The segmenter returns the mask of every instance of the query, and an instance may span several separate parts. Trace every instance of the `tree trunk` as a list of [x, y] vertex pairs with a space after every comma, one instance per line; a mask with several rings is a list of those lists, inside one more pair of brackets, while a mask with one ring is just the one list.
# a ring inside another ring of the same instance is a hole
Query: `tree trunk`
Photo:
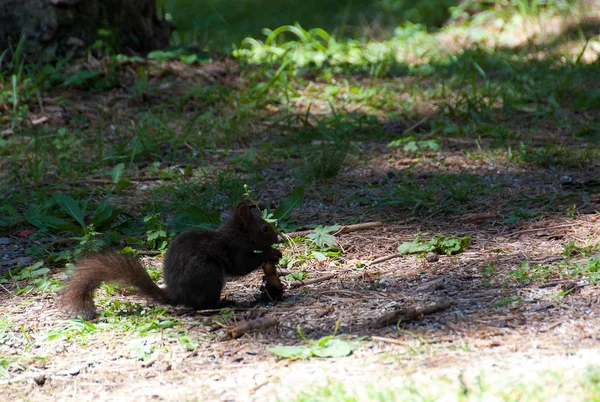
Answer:
[[118, 50], [125, 53], [144, 53], [167, 46], [172, 29], [171, 24], [158, 18], [156, 10], [156, 0], [0, 0], [0, 54], [6, 49], [14, 49], [22, 34], [25, 36], [27, 54], [39, 59], [41, 55], [52, 57], [62, 56], [84, 51], [98, 39], [98, 30], [102, 28], [115, 31], [114, 38], [118, 39]]

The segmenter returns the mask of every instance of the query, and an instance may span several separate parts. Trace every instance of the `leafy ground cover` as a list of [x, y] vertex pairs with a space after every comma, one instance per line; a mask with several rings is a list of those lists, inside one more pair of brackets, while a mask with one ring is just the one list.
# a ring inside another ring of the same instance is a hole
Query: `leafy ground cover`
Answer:
[[[155, 52], [144, 58], [120, 56], [107, 31], [85, 61], [40, 65], [25, 64], [18, 46], [0, 76], [1, 269], [0, 380], [9, 399], [33, 400], [91, 398], [113, 399], [286, 400], [594, 400], [599, 398], [597, 282], [600, 278], [600, 126], [598, 121], [600, 78], [597, 4], [513, 2], [510, 7], [450, 8], [451, 23], [437, 30], [406, 22], [382, 35], [348, 36], [307, 25], [284, 25], [239, 42], [228, 57], [187, 47]], [[161, 281], [160, 261], [171, 237], [191, 227], [215, 228], [225, 210], [247, 196], [258, 201], [283, 232], [296, 234], [282, 246], [281, 276], [288, 286], [284, 302], [274, 304], [257, 299], [261, 273], [227, 284], [225, 296], [237, 306], [208, 314], [148, 304], [124, 288], [106, 283], [97, 296], [101, 315], [97, 321], [63, 320], [54, 305], [55, 295], [78, 256], [105, 247], [126, 247], [142, 255], [152, 277]], [[227, 326], [266, 315], [276, 318], [280, 325], [233, 340], [224, 338]], [[418, 319], [381, 327], [378, 320], [392, 310], [450, 304], [446, 309]], [[340, 226], [379, 221], [369, 229], [343, 233]]]

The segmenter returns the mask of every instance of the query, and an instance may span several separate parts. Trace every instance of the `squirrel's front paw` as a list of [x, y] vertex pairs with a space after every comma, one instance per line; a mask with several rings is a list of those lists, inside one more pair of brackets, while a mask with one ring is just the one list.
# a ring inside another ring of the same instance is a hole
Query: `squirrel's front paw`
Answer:
[[267, 252], [266, 256], [268, 261], [277, 263], [282, 257], [282, 252], [276, 249], [272, 248]]

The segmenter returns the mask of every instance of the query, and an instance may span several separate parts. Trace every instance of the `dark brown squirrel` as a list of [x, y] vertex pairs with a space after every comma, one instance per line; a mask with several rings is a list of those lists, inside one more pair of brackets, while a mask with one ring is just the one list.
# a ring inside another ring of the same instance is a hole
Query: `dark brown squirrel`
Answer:
[[166, 284], [166, 289], [158, 287], [149, 276], [139, 258], [118, 252], [92, 254], [77, 265], [73, 275], [60, 295], [60, 303], [70, 315], [88, 320], [93, 319], [96, 315], [94, 303], [94, 293], [103, 281], [117, 282], [133, 286], [145, 297], [159, 303], [175, 305], [182, 305], [196, 309], [211, 309], [216, 307], [227, 277], [236, 277], [243, 276], [257, 269], [265, 262], [278, 262], [282, 253], [272, 247], [278, 240], [278, 236], [271, 226], [254, 212], [252, 204], [240, 203], [231, 217], [215, 230], [192, 230], [179, 234], [168, 247], [163, 264], [163, 273]]

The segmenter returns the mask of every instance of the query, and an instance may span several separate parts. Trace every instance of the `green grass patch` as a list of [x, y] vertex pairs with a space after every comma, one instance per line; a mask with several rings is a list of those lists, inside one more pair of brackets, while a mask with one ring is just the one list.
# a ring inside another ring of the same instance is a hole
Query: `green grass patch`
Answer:
[[429, 375], [425, 378], [408, 375], [392, 378], [380, 377], [377, 385], [352, 384], [331, 381], [325, 386], [299, 392], [293, 400], [298, 402], [317, 401], [374, 401], [436, 401], [442, 399], [452, 401], [500, 400], [510, 402], [515, 401], [544, 401], [555, 398], [573, 398], [579, 400], [596, 400], [600, 395], [600, 389], [598, 385], [598, 367], [591, 365], [584, 368], [570, 371], [557, 370], [539, 371], [532, 374], [532, 378], [526, 381], [504, 375], [501, 380], [492, 380], [492, 374], [484, 372], [475, 375], [468, 374]]

